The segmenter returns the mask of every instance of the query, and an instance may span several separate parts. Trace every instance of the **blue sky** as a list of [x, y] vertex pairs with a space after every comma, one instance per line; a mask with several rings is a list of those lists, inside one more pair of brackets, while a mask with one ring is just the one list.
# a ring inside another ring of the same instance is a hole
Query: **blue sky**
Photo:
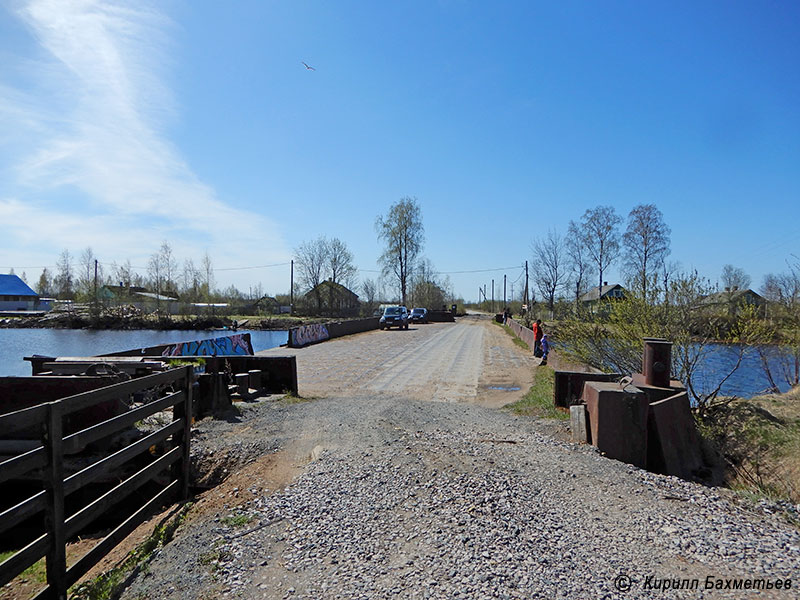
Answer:
[[269, 294], [288, 291], [292, 249], [321, 235], [340, 237], [353, 251], [362, 277], [375, 278], [380, 249], [374, 220], [402, 196], [418, 198], [426, 231], [425, 257], [449, 276], [457, 294], [475, 300], [479, 285], [517, 280], [534, 240], [553, 228], [561, 233], [588, 208], [611, 204], [624, 219], [635, 204], [656, 203], [672, 230], [672, 260], [715, 280], [726, 262], [745, 269], [757, 289], [765, 273], [786, 271], [786, 260], [800, 253], [797, 207], [800, 201], [800, 4], [788, 2], [324, 2], [208, 1], [122, 2], [10, 1], [0, 8], [0, 270], [25, 271], [30, 282], [67, 247], [76, 257], [89, 245], [104, 263], [129, 261], [142, 267], [164, 239], [170, 242], [178, 259], [212, 256], [218, 286], [262, 284]]

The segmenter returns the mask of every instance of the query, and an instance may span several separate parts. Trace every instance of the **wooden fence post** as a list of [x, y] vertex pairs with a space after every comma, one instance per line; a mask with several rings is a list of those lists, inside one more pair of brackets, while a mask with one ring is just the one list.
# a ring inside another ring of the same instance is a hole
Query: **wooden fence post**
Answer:
[[183, 368], [185, 369], [183, 380], [184, 399], [182, 403], [173, 406], [173, 420], [183, 419], [183, 427], [181, 432], [174, 435], [174, 445], [180, 444], [182, 448], [181, 459], [174, 474], [179, 483], [179, 500], [183, 500], [189, 497], [190, 467], [190, 444], [192, 413], [193, 415], [192, 398], [194, 373], [193, 366], [188, 365]]
[[63, 438], [62, 424], [63, 406], [60, 401], [48, 403], [47, 421], [43, 424], [43, 443], [48, 461], [43, 473], [44, 490], [47, 498], [45, 513], [45, 524], [50, 543], [46, 559], [46, 573], [49, 598], [66, 600], [66, 556], [63, 460], [62, 442]]

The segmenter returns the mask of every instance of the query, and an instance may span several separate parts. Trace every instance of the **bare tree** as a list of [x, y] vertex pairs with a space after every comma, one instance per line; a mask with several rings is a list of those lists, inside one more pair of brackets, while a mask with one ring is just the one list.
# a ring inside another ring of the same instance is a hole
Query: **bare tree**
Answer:
[[425, 307], [436, 311], [446, 304], [446, 299], [450, 294], [448, 289], [449, 285], [449, 279], [440, 280], [436, 271], [432, 263], [429, 259], [422, 259], [417, 266], [411, 284], [411, 297], [414, 307]]
[[211, 297], [214, 292], [215, 283], [213, 262], [207, 251], [206, 251], [203, 256], [201, 263], [200, 269], [203, 279], [202, 285], [203, 287], [203, 294], [207, 302], [210, 302]]
[[738, 290], [743, 290], [749, 288], [751, 281], [750, 276], [742, 269], [729, 264], [725, 264], [723, 268], [721, 276], [721, 281], [726, 291], [732, 292]]
[[589, 270], [588, 253], [579, 227], [574, 221], [570, 221], [567, 236], [565, 240], [565, 249], [569, 264], [571, 284], [574, 291], [575, 296], [576, 312], [579, 308], [580, 298], [585, 291], [587, 275]]
[[72, 262], [72, 257], [68, 250], [64, 249], [59, 258], [56, 267], [57, 271], [54, 281], [54, 285], [57, 296], [61, 299], [74, 299], [74, 293], [73, 271]]
[[46, 267], [42, 271], [36, 289], [37, 293], [42, 297], [49, 297], [54, 294], [53, 283], [51, 278], [50, 273]]
[[405, 197], [394, 203], [386, 217], [380, 216], [376, 219], [376, 226], [379, 240], [383, 240], [386, 246], [384, 251], [380, 258], [384, 275], [393, 275], [397, 280], [402, 303], [407, 304], [407, 289], [413, 267], [418, 256], [424, 246], [424, 229], [421, 217], [421, 212], [416, 198]]
[[800, 305], [800, 272], [792, 270], [788, 273], [774, 274], [768, 274], [764, 276], [764, 281], [760, 289], [761, 295], [772, 302], [789, 306]]
[[347, 286], [352, 285], [353, 280], [356, 276], [357, 270], [353, 262], [354, 258], [346, 244], [336, 237], [328, 242], [328, 249], [327, 264], [330, 274], [330, 278], [332, 282]]
[[[79, 265], [80, 267], [77, 283], [77, 291], [84, 300], [94, 298], [95, 286], [95, 265], [97, 258], [91, 247], [87, 247], [81, 254]], [[97, 264], [97, 281], [103, 282], [103, 275], [102, 266]]]
[[318, 312], [322, 310], [323, 301], [320, 286], [329, 261], [329, 243], [323, 236], [309, 242], [303, 242], [295, 251], [295, 264], [298, 276], [297, 281], [299, 285], [309, 291], [313, 290]]
[[599, 206], [593, 209], [587, 209], [581, 219], [581, 230], [585, 247], [591, 260], [599, 271], [599, 284], [598, 293], [601, 294], [603, 283], [603, 273], [614, 261], [617, 257], [620, 249], [618, 228], [621, 220], [612, 206]]
[[648, 286], [653, 276], [660, 269], [670, 252], [670, 227], [664, 223], [662, 212], [654, 204], [643, 204], [633, 208], [628, 216], [627, 231], [623, 234], [624, 256], [625, 266], [630, 276], [641, 292], [643, 298], [648, 299]]
[[163, 273], [162, 264], [158, 253], [153, 253], [148, 260], [148, 275], [153, 292], [160, 296], [163, 288]]
[[138, 276], [135, 273], [129, 259], [128, 258], [125, 262], [119, 265], [112, 263], [111, 270], [112, 275], [111, 276], [114, 283], [122, 287], [124, 286], [131, 287]]
[[148, 271], [153, 289], [158, 295], [175, 294], [177, 290], [175, 279], [177, 271], [177, 264], [174, 258], [170, 244], [166, 241], [163, 241], [158, 251], [151, 256], [148, 262]]
[[361, 289], [366, 303], [370, 309], [369, 312], [371, 312], [372, 305], [373, 305], [378, 297], [378, 286], [375, 280], [368, 278], [362, 282]]
[[[338, 284], [348, 288], [353, 287], [357, 272], [357, 269], [353, 262], [353, 256], [344, 242], [337, 238], [334, 238], [327, 242], [327, 266], [330, 281], [334, 284]], [[334, 297], [338, 290], [336, 285], [329, 286], [329, 307], [333, 309], [337, 299]]]
[[536, 285], [547, 302], [549, 311], [553, 312], [557, 292], [564, 286], [567, 276], [567, 271], [565, 267], [565, 244], [563, 238], [552, 228], [544, 239], [537, 239], [532, 243], [533, 259], [533, 274]]
[[191, 258], [184, 260], [183, 271], [183, 279], [182, 294], [196, 302], [200, 297], [200, 287], [201, 273], [195, 266], [193, 260]]
[[678, 273], [680, 269], [680, 263], [675, 261], [662, 261], [659, 276], [662, 287], [663, 301], [666, 306], [670, 301], [670, 289], [671, 282], [676, 273]]
[[774, 380], [780, 377], [790, 388], [800, 384], [800, 266], [789, 263], [789, 273], [771, 274], [766, 275], [760, 293], [769, 301], [768, 307], [771, 325], [760, 325], [761, 319], [753, 319], [757, 333], [754, 345], [761, 360], [762, 369], [775, 390], [779, 390]]
[[178, 266], [173, 253], [171, 246], [168, 241], [163, 241], [159, 251], [159, 257], [161, 262], [163, 275], [164, 287], [164, 291], [171, 294], [175, 294], [177, 290], [176, 280], [177, 278]]

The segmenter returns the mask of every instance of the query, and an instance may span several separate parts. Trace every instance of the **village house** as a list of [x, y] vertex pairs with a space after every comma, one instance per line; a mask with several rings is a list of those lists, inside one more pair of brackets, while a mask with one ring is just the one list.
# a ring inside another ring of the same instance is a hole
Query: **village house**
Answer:
[[322, 314], [334, 314], [342, 316], [356, 314], [360, 308], [360, 303], [356, 294], [341, 284], [326, 280], [313, 288], [304, 295], [305, 305], [310, 309], [316, 310]]
[[739, 289], [735, 287], [733, 288], [727, 288], [723, 291], [708, 295], [702, 300], [702, 304], [705, 308], [721, 314], [738, 315], [742, 306], [753, 306], [762, 313], [767, 303], [766, 299], [751, 289]]
[[8, 312], [33, 311], [38, 311], [49, 310], [49, 302], [41, 300], [38, 294], [25, 283], [21, 278], [16, 275], [10, 274], [0, 274], [0, 311]]
[[181, 309], [177, 298], [152, 292], [143, 287], [119, 285], [104, 285], [98, 292], [98, 298], [104, 305], [109, 306], [131, 305], [145, 312], [159, 311], [177, 315]]
[[581, 303], [586, 306], [595, 304], [600, 301], [615, 299], [625, 299], [625, 292], [623, 287], [619, 284], [608, 285], [605, 281], [603, 287], [594, 286], [580, 298]]

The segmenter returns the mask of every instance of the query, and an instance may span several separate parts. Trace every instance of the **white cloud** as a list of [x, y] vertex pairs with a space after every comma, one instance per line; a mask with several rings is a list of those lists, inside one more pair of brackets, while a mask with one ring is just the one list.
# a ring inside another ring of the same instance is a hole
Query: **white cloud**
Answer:
[[[13, 157], [18, 188], [5, 193], [14, 200], [0, 200], [1, 236], [24, 246], [45, 241], [52, 246], [77, 249], [89, 246], [120, 261], [154, 252], [163, 238], [171, 241], [178, 257], [189, 257], [208, 250], [219, 267], [281, 262], [291, 257], [275, 224], [259, 214], [229, 206], [194, 173], [164, 132], [176, 113], [175, 104], [166, 84], [165, 65], [169, 65], [169, 20], [156, 9], [160, 5], [137, 2], [131, 7], [122, 3], [93, 0], [33, 0], [20, 6], [16, 13], [38, 42], [36, 56], [19, 57], [34, 66], [36, 78], [25, 91], [7, 82], [0, 82], [0, 114], [14, 117], [15, 143], [29, 149], [22, 158]], [[267, 279], [246, 271], [231, 273], [241, 279], [240, 283]], [[0, 143], [10, 146], [8, 136], [2, 136]]]

